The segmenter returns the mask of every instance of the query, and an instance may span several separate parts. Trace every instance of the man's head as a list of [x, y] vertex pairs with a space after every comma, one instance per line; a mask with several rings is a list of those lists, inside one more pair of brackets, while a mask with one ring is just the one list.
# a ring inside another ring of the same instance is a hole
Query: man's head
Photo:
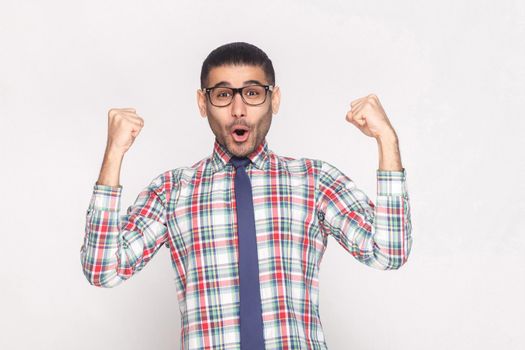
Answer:
[[[280, 101], [280, 89], [275, 84], [275, 75], [272, 62], [264, 52], [255, 46], [247, 43], [238, 42], [226, 44], [217, 48], [210, 53], [203, 63], [201, 73], [201, 89], [197, 90], [197, 100], [200, 113], [202, 117], [207, 117], [210, 126], [218, 142], [228, 149], [230, 153], [239, 157], [247, 156], [262, 143], [270, 127], [272, 119], [272, 114], [277, 113]], [[259, 85], [272, 86], [263, 91], [265, 99], [256, 100], [257, 91], [247, 88], [243, 90], [243, 96], [239, 93], [234, 93], [230, 104], [225, 105], [231, 95], [226, 91], [213, 90], [203, 91], [204, 88], [226, 87], [233, 88], [239, 88], [253, 85]], [[233, 131], [239, 128], [247, 130], [242, 136]], [[217, 102], [219, 98], [223, 100], [226, 99], [226, 103]], [[252, 98], [261, 104], [254, 105]]]

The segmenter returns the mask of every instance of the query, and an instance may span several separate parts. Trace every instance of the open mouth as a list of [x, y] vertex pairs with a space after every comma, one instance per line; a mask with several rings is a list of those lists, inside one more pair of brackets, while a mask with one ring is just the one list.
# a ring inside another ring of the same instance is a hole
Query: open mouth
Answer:
[[250, 132], [248, 128], [244, 126], [238, 126], [233, 128], [232, 135], [233, 139], [237, 142], [242, 142], [246, 141]]

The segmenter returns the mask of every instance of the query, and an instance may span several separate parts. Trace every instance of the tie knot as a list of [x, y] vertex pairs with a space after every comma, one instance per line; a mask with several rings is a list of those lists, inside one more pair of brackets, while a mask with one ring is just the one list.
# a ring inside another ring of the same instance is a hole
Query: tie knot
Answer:
[[244, 167], [248, 165], [251, 161], [249, 158], [245, 157], [240, 158], [236, 156], [232, 156], [231, 160], [230, 160], [236, 169], [240, 167]]

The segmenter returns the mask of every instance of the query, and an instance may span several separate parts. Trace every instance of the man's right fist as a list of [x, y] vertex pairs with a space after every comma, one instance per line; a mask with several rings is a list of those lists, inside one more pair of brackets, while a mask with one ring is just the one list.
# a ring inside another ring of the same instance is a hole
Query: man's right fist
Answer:
[[123, 154], [129, 149], [140, 132], [144, 124], [144, 119], [137, 115], [135, 108], [111, 108], [108, 113], [108, 129], [107, 150], [117, 152]]

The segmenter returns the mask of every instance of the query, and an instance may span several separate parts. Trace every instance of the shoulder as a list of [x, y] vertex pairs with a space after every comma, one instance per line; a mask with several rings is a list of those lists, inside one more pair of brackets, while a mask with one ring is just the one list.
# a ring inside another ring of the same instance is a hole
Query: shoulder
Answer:
[[307, 173], [315, 175], [319, 175], [323, 167], [324, 162], [322, 160], [309, 157], [294, 157], [282, 155], [279, 155], [271, 151], [270, 152], [270, 161], [271, 167], [277, 170], [288, 172], [292, 175], [303, 175], [303, 176]]
[[323, 160], [315, 158], [305, 157], [298, 158], [294, 157], [279, 155], [275, 154], [274, 152], [270, 152], [271, 158], [273, 163], [277, 164], [277, 166], [285, 169], [291, 172], [301, 172], [307, 170], [311, 170], [318, 174], [330, 174], [341, 173], [341, 171], [333, 164]]
[[196, 174], [202, 169], [204, 169], [205, 164], [210, 159], [204, 158], [190, 166], [183, 166], [175, 168], [167, 169], [155, 175], [148, 186], [150, 190], [154, 191], [165, 200], [169, 202], [169, 197], [177, 190], [185, 184], [190, 183]]
[[330, 162], [315, 158], [305, 157], [297, 158], [286, 156], [281, 156], [273, 154], [274, 160], [277, 169], [286, 173], [292, 178], [292, 183], [298, 184], [305, 183], [306, 179], [311, 179], [311, 185], [322, 192], [327, 190], [331, 190], [336, 192], [345, 187], [351, 190], [354, 186], [353, 181], [337, 167]]

